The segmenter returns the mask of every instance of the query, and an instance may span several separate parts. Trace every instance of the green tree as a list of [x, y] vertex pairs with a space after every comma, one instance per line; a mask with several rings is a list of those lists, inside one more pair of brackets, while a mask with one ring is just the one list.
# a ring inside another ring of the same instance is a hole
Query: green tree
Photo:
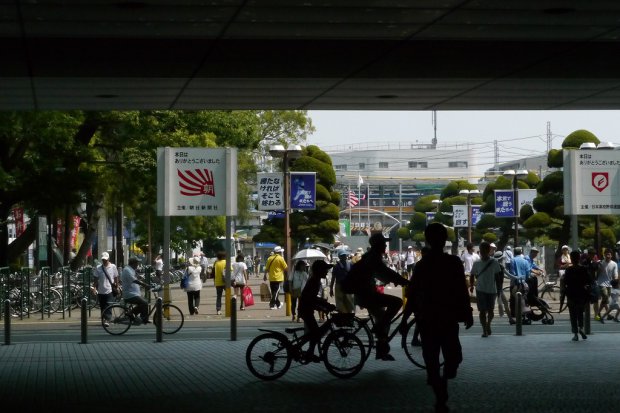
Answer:
[[[339, 206], [341, 195], [333, 189], [336, 182], [336, 176], [331, 162], [331, 158], [317, 146], [312, 145], [302, 149], [302, 156], [291, 165], [291, 171], [317, 172], [316, 197], [316, 210], [295, 211], [290, 214], [291, 238], [294, 246], [305, 242], [306, 238], [313, 242], [326, 242], [331, 243], [335, 234], [339, 231]], [[257, 242], [273, 242], [284, 245], [284, 218], [270, 218], [265, 221], [259, 233], [252, 238]]]

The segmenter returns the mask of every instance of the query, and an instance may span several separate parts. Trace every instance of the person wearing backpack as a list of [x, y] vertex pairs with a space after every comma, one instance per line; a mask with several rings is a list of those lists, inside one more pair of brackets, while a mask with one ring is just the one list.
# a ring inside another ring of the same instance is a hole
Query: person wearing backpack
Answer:
[[349, 253], [343, 248], [338, 251], [338, 261], [333, 268], [330, 286], [330, 297], [335, 297], [336, 307], [340, 313], [354, 313], [355, 309], [354, 299], [354, 295], [345, 293], [342, 289], [341, 283], [347, 276], [351, 268], [351, 263], [348, 259]]

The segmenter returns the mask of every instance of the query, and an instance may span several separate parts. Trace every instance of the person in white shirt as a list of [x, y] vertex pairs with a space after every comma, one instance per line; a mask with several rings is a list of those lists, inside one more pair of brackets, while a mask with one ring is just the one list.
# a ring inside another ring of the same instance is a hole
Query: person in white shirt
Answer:
[[467, 250], [463, 252], [461, 256], [461, 260], [464, 266], [464, 271], [466, 276], [468, 291], [470, 288], [470, 284], [469, 286], [471, 272], [473, 267], [474, 262], [479, 261], [480, 259], [479, 255], [474, 252], [472, 243], [468, 243], [466, 246]]
[[96, 267], [96, 270], [94, 276], [93, 287], [97, 290], [99, 304], [102, 314], [102, 318], [105, 319], [104, 324], [111, 320], [110, 311], [105, 311], [109, 305], [113, 304], [114, 298], [112, 291], [112, 285], [119, 286], [119, 274], [116, 265], [109, 261], [109, 255], [106, 251], [101, 254], [102, 264]]
[[415, 252], [413, 248], [413, 246], [409, 245], [407, 251], [405, 254], [405, 262], [406, 270], [408, 274], [409, 277], [411, 277], [413, 269], [415, 265], [416, 261], [416, 257]]

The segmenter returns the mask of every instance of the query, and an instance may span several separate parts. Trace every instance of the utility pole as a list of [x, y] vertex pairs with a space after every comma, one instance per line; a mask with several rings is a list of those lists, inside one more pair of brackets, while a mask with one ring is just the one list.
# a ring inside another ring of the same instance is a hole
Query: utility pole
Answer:
[[550, 121], [547, 121], [546, 141], [547, 143], [547, 154], [552, 148], [552, 135], [551, 130]]
[[494, 140], [494, 170], [497, 170], [497, 168], [499, 164], [499, 152], [498, 141], [496, 140]]

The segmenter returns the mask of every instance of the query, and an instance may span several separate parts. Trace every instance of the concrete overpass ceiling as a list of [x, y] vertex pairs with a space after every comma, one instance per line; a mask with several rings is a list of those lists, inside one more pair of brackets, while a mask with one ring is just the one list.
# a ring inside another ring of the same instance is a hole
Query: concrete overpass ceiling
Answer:
[[620, 2], [609, 0], [516, 0], [371, 0], [345, 1], [283, 0], [161, 0], [129, 1], [79, 0], [0, 0], [0, 109], [94, 109], [334, 109], [401, 110], [620, 109]]

